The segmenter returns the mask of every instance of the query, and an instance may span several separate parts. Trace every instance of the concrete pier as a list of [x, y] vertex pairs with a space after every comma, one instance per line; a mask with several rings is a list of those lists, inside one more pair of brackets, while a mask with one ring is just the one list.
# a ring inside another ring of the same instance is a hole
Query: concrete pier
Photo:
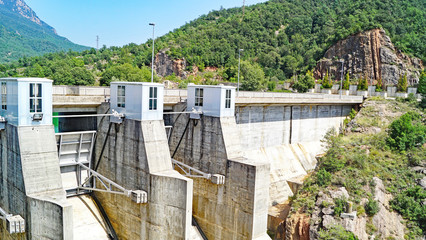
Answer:
[[0, 236], [4, 239], [56, 239], [73, 240], [73, 227], [72, 210], [71, 205], [67, 202], [65, 192], [62, 187], [62, 183], [59, 168], [53, 125], [49, 126], [21, 126], [19, 127], [7, 124], [5, 129], [0, 132], [1, 140], [0, 144], [1, 148], [0, 189], [0, 207], [12, 213], [21, 215], [26, 220], [26, 233], [10, 235], [3, 226], [0, 230]]
[[[192, 197], [193, 181], [173, 170], [163, 120], [155, 120], [139, 121], [129, 119], [125, 119], [122, 124], [111, 123], [112, 127], [104, 153], [100, 156], [103, 144], [106, 139], [109, 125], [109, 120], [100, 121], [96, 149], [96, 159], [102, 159], [97, 171], [117, 183], [129, 189], [142, 189], [148, 193], [148, 204], [136, 204], [127, 197], [108, 193], [96, 193], [96, 194], [106, 211], [120, 239], [188, 239], [192, 230], [191, 224], [192, 214]], [[103, 104], [99, 111], [101, 112], [108, 108], [108, 104]]]

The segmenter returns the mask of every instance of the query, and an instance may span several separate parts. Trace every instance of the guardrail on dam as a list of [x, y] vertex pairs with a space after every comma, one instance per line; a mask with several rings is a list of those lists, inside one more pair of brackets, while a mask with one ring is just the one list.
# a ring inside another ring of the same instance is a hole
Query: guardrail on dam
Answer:
[[[293, 194], [301, 180], [316, 164], [315, 156], [323, 151], [319, 142], [330, 128], [338, 128], [351, 109], [362, 103], [363, 97], [314, 94], [240, 92], [237, 98], [234, 87], [189, 85], [187, 90], [166, 90], [161, 84], [116, 82], [111, 84], [111, 88], [56, 86], [41, 86], [42, 93], [20, 103], [30, 106], [17, 108], [16, 117], [13, 104], [1, 112], [4, 120], [1, 132], [0, 209], [9, 215], [20, 216], [25, 222], [25, 231], [10, 231], [10, 222], [0, 219], [0, 239], [87, 239], [90, 231], [97, 232], [96, 239], [269, 239], [266, 229], [274, 230], [274, 223], [280, 216], [276, 206], [284, 202]], [[38, 87], [38, 79], [17, 79], [22, 99], [28, 98], [25, 88]], [[41, 110], [37, 111], [38, 104], [29, 99], [41, 99]], [[82, 220], [92, 218], [91, 224]], [[86, 117], [76, 118], [81, 113]], [[14, 81], [2, 79], [5, 83]]]

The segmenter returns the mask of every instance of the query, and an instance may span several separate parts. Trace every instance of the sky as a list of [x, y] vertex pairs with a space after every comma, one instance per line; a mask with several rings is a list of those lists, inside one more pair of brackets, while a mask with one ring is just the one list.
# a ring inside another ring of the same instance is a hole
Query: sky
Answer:
[[[148, 26], [151, 22], [155, 23], [155, 38], [161, 36], [213, 10], [218, 10], [221, 8], [241, 7], [244, 0], [154, 0], [150, 1], [142, 0], [24, 0], [36, 13], [39, 18], [56, 29], [57, 33], [75, 43], [91, 47], [96, 47], [96, 36], [99, 36], [99, 47], [105, 46], [122, 46], [131, 43], [141, 44], [147, 40], [152, 38], [152, 26]], [[266, 0], [246, 0], [246, 6], [262, 2], [266, 2]]]

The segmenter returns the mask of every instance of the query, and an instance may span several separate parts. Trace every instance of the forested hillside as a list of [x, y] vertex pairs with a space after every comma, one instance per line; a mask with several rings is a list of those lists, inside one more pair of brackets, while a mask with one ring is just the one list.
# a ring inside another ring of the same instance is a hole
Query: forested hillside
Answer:
[[[26, 12], [20, 12], [16, 11], [15, 1], [9, 1], [0, 2], [0, 63], [15, 61], [25, 56], [38, 56], [49, 52], [66, 51], [69, 49], [81, 51], [89, 48], [78, 45], [71, 42], [67, 39], [56, 34], [54, 28], [39, 20], [31, 9], [25, 5], [23, 6]], [[31, 14], [31, 16], [22, 16], [22, 14], [27, 14]], [[28, 17], [34, 17], [32, 22]]]
[[[243, 64], [243, 75], [257, 75], [264, 84], [270, 79], [277, 80], [285, 80], [296, 74], [303, 74], [314, 67], [316, 63], [333, 43], [350, 35], [365, 30], [375, 28], [384, 28], [397, 48], [410, 55], [426, 60], [426, 2], [422, 0], [356, 0], [271, 0], [267, 2], [247, 7], [243, 15], [242, 8], [223, 9], [211, 12], [159, 38], [155, 46], [157, 52], [163, 49], [174, 59], [185, 58], [187, 62], [187, 70], [192, 71], [194, 67], [201, 72], [207, 67], [214, 67], [215, 71], [214, 77], [226, 81], [234, 81], [236, 77], [238, 58], [238, 49], [245, 49], [242, 53]], [[136, 81], [149, 80], [148, 67], [151, 63], [151, 41], [141, 45], [132, 44], [122, 47], [103, 48], [98, 51], [93, 50], [80, 53], [69, 52], [65, 53], [49, 54], [43, 57], [25, 58], [14, 64], [3, 66], [3, 75], [45, 76], [54, 79], [56, 84], [107, 84], [113, 79]], [[210, 74], [199, 78], [212, 78]], [[191, 76], [194, 80], [198, 77]]]

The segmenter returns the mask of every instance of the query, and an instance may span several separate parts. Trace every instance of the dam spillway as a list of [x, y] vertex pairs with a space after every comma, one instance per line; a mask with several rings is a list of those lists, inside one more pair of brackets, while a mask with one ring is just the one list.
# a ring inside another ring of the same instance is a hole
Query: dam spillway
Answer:
[[[329, 128], [338, 128], [346, 116], [363, 101], [362, 97], [313, 94], [239, 92], [237, 98], [235, 88], [223, 86], [189, 86], [188, 90], [173, 90], [163, 89], [162, 85], [115, 83], [110, 88], [53, 86], [50, 94], [52, 115], [94, 115], [89, 117], [74, 118], [58, 117], [59, 122], [42, 124], [27, 118], [28, 127], [7, 121], [1, 133], [2, 144], [0, 208], [13, 215], [20, 215], [25, 221], [25, 232], [11, 234], [7, 228], [7, 221], [1, 221], [0, 236], [4, 239], [50, 239], [79, 239], [74, 230], [78, 224], [73, 212], [75, 196], [67, 196], [69, 180], [63, 180], [57, 136], [61, 132], [95, 131], [94, 140], [87, 166], [123, 189], [112, 188], [101, 192], [102, 178], [79, 188], [85, 196], [96, 198], [104, 214], [89, 214], [98, 216], [103, 227], [114, 230], [105, 231], [104, 235], [113, 235], [120, 239], [241, 239], [267, 239], [268, 212], [276, 203], [281, 203], [293, 194], [292, 180], [304, 175], [316, 166], [315, 155], [322, 151], [320, 141]], [[81, 177], [80, 183], [91, 173], [82, 167], [78, 171], [70, 172]], [[37, 168], [31, 167], [31, 156], [43, 156], [42, 164], [37, 157]], [[31, 219], [37, 214], [46, 218], [42, 225]], [[133, 201], [132, 195], [146, 197], [146, 202]], [[98, 114], [110, 114], [113, 110], [122, 115], [94, 116]], [[27, 79], [29, 83], [36, 83], [38, 79]], [[76, 148], [84, 143], [76, 139]], [[78, 163], [82, 158], [74, 156], [73, 160]], [[40, 188], [36, 193], [29, 192], [35, 187]], [[35, 177], [41, 174], [44, 178]], [[43, 112], [45, 118], [50, 118]]]

